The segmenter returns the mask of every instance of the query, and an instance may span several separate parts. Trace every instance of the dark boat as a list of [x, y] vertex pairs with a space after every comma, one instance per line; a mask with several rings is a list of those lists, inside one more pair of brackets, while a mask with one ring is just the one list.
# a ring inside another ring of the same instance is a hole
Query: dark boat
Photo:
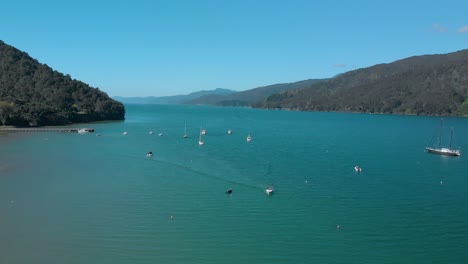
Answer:
[[232, 194], [233, 190], [231, 189], [229, 189], [224, 193], [228, 194]]

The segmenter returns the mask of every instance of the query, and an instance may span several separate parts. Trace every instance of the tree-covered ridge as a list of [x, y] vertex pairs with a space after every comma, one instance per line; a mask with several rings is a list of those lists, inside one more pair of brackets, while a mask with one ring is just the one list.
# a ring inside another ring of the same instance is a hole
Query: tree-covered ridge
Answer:
[[65, 75], [56, 71], [32, 58], [26, 53], [19, 50], [0, 41], [0, 100], [4, 106], [12, 106], [11, 111], [6, 114], [1, 110], [7, 125], [26, 126], [61, 125], [73, 123], [107, 120], [124, 120], [125, 110], [123, 104], [112, 99], [105, 93], [80, 81], [72, 79], [69, 75]]
[[328, 81], [312, 85], [305, 89], [292, 90], [281, 94], [272, 95], [268, 99], [256, 106], [270, 108], [283, 108], [313, 111], [344, 111], [378, 113], [394, 113], [428, 115], [468, 115], [468, 49], [443, 55], [429, 55], [413, 57], [387, 64], [381, 64], [366, 68], [348, 72]]

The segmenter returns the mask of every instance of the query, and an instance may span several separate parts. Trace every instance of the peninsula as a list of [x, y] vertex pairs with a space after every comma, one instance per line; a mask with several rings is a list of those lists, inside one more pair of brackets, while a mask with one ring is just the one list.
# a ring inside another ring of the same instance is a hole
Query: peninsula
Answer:
[[47, 65], [39, 62], [23, 52], [7, 44], [0, 40], [0, 121], [2, 125], [8, 125], [26, 127], [46, 126], [109, 120], [123, 120], [125, 116], [125, 109], [123, 104], [110, 98], [107, 94], [80, 81], [54, 70]]

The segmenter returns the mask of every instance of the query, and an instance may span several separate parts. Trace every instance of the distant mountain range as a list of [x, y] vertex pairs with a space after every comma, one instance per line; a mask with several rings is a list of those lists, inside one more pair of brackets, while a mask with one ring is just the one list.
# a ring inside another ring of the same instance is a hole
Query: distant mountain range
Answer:
[[190, 100], [185, 103], [192, 104], [206, 104], [224, 106], [250, 106], [256, 103], [266, 100], [270, 95], [290, 90], [308, 87], [313, 84], [321, 82], [328, 79], [310, 79], [291, 83], [284, 83], [265, 86], [260, 87], [244, 91], [223, 95], [218, 94], [218, 95], [206, 95]]
[[228, 95], [237, 92], [232, 90], [219, 88], [212, 90], [204, 90], [196, 92], [191, 93], [187, 95], [164, 96], [160, 97], [156, 97], [152, 96], [148, 97], [129, 97], [113, 96], [114, 99], [124, 103], [143, 104], [183, 104], [187, 102], [204, 96], [213, 95]]
[[335, 111], [381, 113], [391, 113], [425, 115], [468, 115], [468, 50], [461, 51], [445, 54], [416, 56], [385, 64], [380, 64], [339, 74], [329, 79], [312, 79], [290, 83], [286, 83], [270, 85], [239, 92], [223, 89], [197, 92], [187, 95], [160, 97], [131, 98], [113, 97], [117, 100], [127, 103], [205, 104], [223, 106], [250, 106], [262, 108], [288, 109], [306, 111]]
[[328, 79], [311, 79], [290, 83], [283, 83], [259, 87], [244, 91], [238, 92], [231, 90], [219, 88], [212, 90], [205, 90], [184, 95], [157, 97], [127, 97], [115, 96], [114, 99], [124, 103], [147, 104], [200, 104], [207, 105], [230, 106], [250, 106], [256, 103], [266, 100], [270, 95], [283, 92], [288, 90], [308, 87], [313, 84], [327, 80]]
[[257, 103], [255, 107], [272, 108], [283, 108], [307, 111], [341, 111], [379, 113], [395, 113], [425, 115], [468, 115], [468, 50], [461, 51], [440, 55], [427, 55], [411, 57], [386, 64], [380, 64], [370, 67], [347, 72], [329, 80], [311, 85], [307, 88], [290, 90], [283, 93], [271, 95], [265, 101]]

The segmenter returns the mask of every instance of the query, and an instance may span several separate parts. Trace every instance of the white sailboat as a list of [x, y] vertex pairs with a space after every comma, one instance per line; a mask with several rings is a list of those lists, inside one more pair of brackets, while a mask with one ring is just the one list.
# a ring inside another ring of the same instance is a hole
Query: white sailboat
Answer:
[[427, 152], [430, 153], [448, 156], [460, 156], [461, 154], [460, 150], [454, 149], [452, 149], [453, 129], [451, 129], [450, 141], [448, 147], [442, 147], [441, 138], [442, 138], [443, 124], [443, 119], [441, 119], [440, 127], [438, 131], [436, 136], [433, 137], [433, 144], [436, 138], [438, 141], [438, 146], [436, 147], [426, 147]]
[[187, 132], [187, 128], [185, 124], [185, 126], [183, 138], [188, 138]]
[[359, 166], [355, 166], [354, 168], [357, 173], [358, 171], [358, 173], [362, 172], [362, 168]]
[[199, 141], [198, 140], [199, 145], [204, 145], [204, 143], [202, 139], [203, 132], [202, 134], [202, 131], [204, 130], [200, 130]]

